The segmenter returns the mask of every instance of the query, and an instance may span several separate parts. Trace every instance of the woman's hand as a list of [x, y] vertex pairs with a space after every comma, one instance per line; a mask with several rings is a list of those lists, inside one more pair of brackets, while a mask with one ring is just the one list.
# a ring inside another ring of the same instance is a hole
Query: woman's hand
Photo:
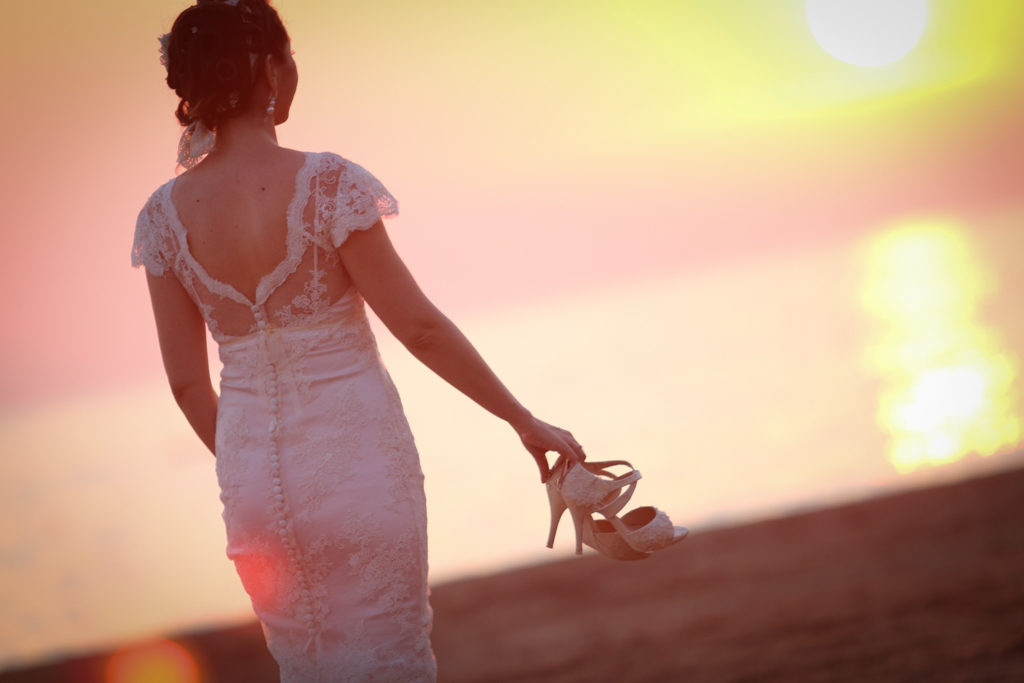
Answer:
[[[521, 425], [513, 425], [517, 432], [524, 446], [530, 453], [536, 462], [540, 471], [542, 483], [546, 482], [551, 475], [551, 471], [557, 468], [562, 461], [567, 459], [574, 463], [581, 463], [587, 458], [582, 447], [569, 431], [546, 423], [531, 416]], [[548, 451], [555, 451], [560, 454], [554, 465], [549, 467], [546, 455]]]

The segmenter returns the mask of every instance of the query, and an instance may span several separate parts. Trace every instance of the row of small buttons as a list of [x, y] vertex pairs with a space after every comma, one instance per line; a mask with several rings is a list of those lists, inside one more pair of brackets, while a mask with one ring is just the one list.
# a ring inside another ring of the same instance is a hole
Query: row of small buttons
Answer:
[[[317, 636], [317, 626], [313, 608], [312, 592], [306, 574], [300, 561], [298, 551], [288, 518], [288, 510], [282, 484], [278, 439], [278, 432], [280, 421], [277, 370], [272, 360], [267, 360], [267, 391], [270, 414], [268, 426], [269, 440], [269, 457], [271, 468], [273, 503], [277, 519], [278, 532], [292, 565], [300, 580], [303, 594], [304, 619], [312, 639]], [[266, 358], [271, 358], [267, 344], [267, 322], [265, 314], [259, 306], [253, 306], [253, 312], [261, 343], [263, 344]]]

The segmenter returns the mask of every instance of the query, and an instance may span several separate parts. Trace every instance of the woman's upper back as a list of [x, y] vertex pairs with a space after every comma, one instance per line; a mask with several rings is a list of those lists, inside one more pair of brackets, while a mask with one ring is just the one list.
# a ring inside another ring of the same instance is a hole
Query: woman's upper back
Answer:
[[155, 190], [138, 216], [132, 255], [133, 266], [144, 265], [153, 276], [176, 276], [200, 309], [215, 339], [222, 342], [256, 332], [260, 324], [281, 327], [316, 324], [324, 318], [330, 305], [342, 296], [351, 284], [336, 251], [353, 230], [370, 228], [383, 217], [397, 215], [397, 203], [380, 182], [359, 165], [329, 153], [302, 153], [284, 149], [264, 163], [247, 165], [211, 159]]
[[258, 282], [286, 258], [289, 205], [296, 192], [295, 180], [306, 159], [302, 153], [282, 149], [274, 157], [257, 163], [214, 158], [181, 175], [174, 181], [170, 197], [180, 221], [186, 228], [189, 250], [210, 276], [222, 282], [230, 283], [249, 300], [255, 300]]

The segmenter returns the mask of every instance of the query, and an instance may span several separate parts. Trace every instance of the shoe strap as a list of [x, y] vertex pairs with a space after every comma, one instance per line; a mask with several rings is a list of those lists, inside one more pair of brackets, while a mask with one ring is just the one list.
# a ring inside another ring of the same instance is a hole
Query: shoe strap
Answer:
[[[611, 461], [598, 461], [594, 462], [584, 461], [582, 467], [593, 475], [603, 475], [610, 478], [609, 484], [618, 489], [634, 483], [643, 477], [640, 472], [633, 468], [631, 464], [623, 460], [615, 460]], [[557, 481], [556, 486], [560, 487], [569, 471], [576, 463], [566, 459], [561, 466], [552, 469], [551, 480]], [[611, 472], [607, 468], [617, 465], [624, 465], [629, 467], [631, 471], [622, 475], [617, 475]]]
[[607, 518], [614, 517], [622, 510], [632, 497], [635, 490], [637, 482], [640, 477], [639, 472], [635, 472], [637, 477], [630, 482], [627, 489], [623, 491], [611, 502], [597, 511]]
[[603, 470], [613, 466], [623, 465], [629, 467], [631, 471], [636, 469], [628, 461], [622, 460], [610, 460], [608, 461], [584, 461], [584, 465], [589, 469], [596, 468]]
[[[604, 475], [609, 477], [614, 481], [620, 482], [623, 485], [631, 483], [641, 478], [639, 471], [634, 468], [629, 462], [622, 460], [613, 460], [609, 461], [584, 462], [584, 468], [592, 473]], [[607, 468], [619, 465], [624, 465], [630, 468], [630, 472], [618, 476]]]

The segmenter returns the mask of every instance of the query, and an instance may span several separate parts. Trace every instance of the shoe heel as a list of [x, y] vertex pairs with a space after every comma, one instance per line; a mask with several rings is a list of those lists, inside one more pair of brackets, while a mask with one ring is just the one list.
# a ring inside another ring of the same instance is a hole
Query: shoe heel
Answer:
[[548, 485], [547, 490], [551, 512], [551, 519], [547, 544], [547, 548], [553, 548], [554, 541], [558, 525], [563, 514], [567, 508], [567, 506], [558, 490], [552, 485]]
[[588, 516], [588, 513], [580, 508], [569, 507], [569, 511], [575, 528], [576, 555], [582, 555], [583, 537], [583, 524], [584, 518]]

